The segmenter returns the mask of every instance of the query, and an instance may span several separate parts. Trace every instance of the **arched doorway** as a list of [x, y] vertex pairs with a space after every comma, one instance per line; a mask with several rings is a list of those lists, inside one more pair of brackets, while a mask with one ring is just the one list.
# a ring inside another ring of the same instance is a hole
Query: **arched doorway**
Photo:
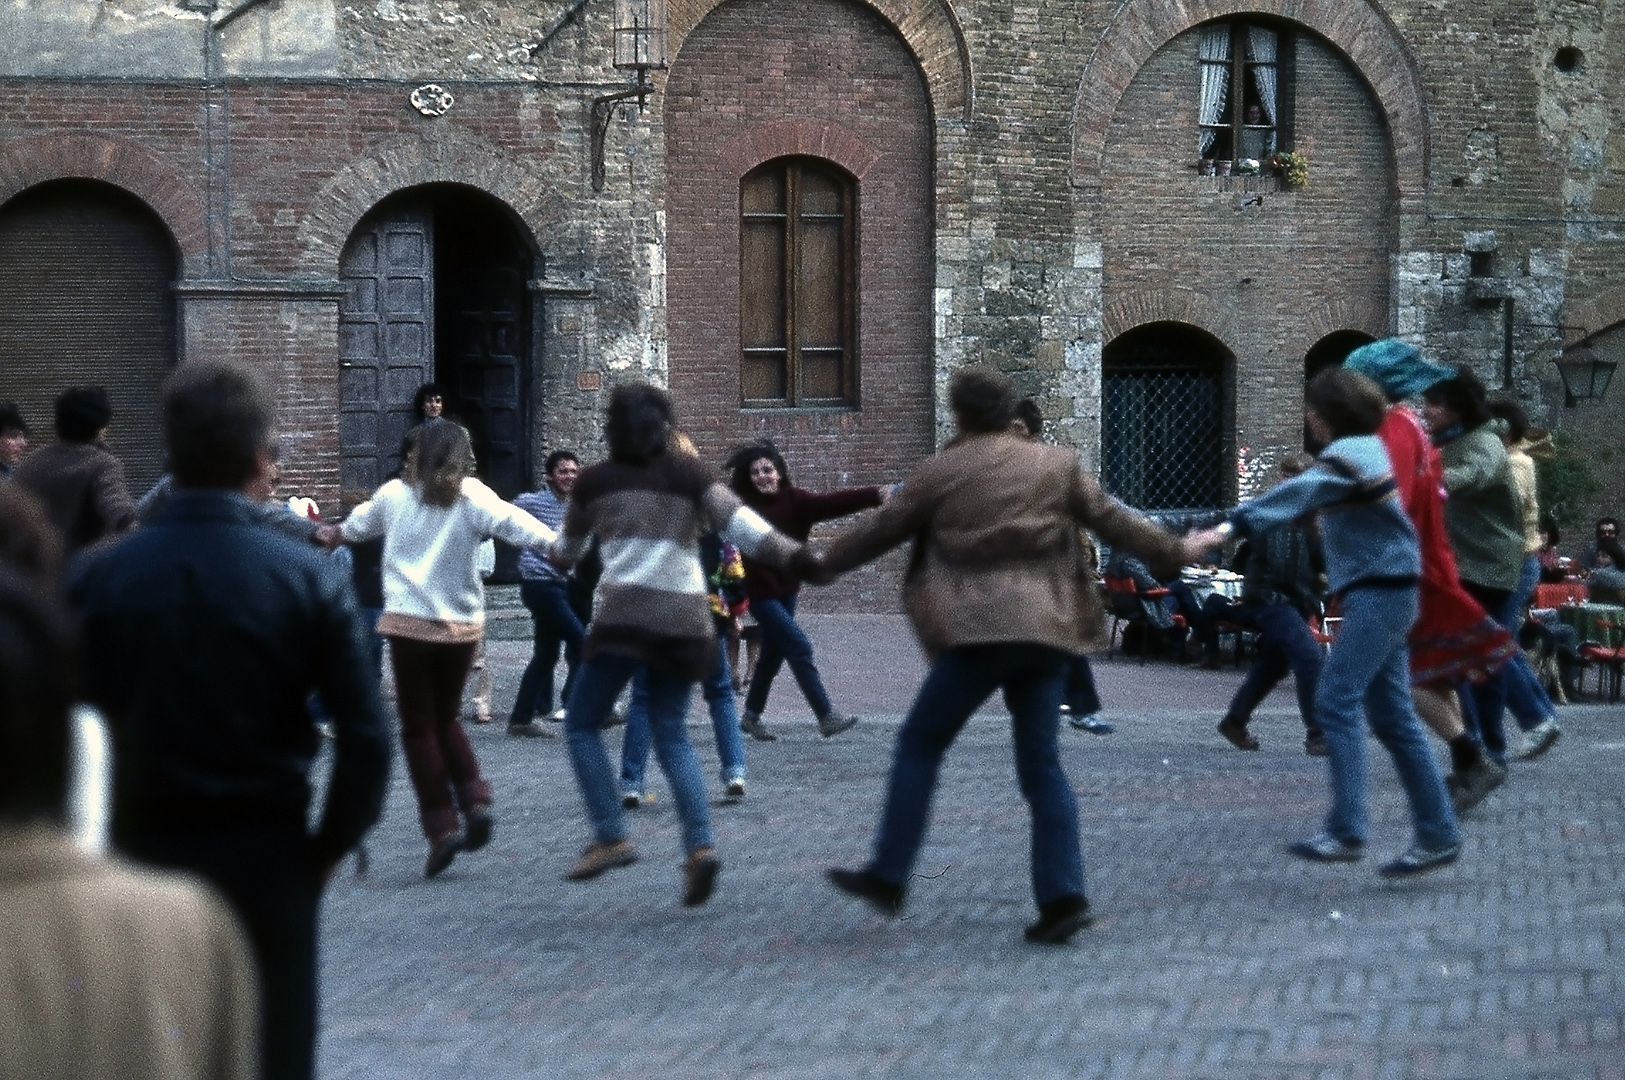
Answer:
[[178, 273], [178, 250], [166, 226], [146, 204], [120, 188], [97, 181], [72, 179], [47, 182], [22, 192], [0, 207], [0, 310], [0, 337], [5, 354], [0, 366], [0, 400], [16, 400], [39, 442], [48, 441], [54, 427], [54, 397], [70, 385], [103, 385], [115, 410], [109, 444], [123, 462], [130, 491], [139, 497], [163, 472], [163, 457], [158, 404], [159, 386], [176, 361], [176, 306], [173, 289]]
[[1371, 335], [1357, 330], [1339, 330], [1328, 334], [1315, 343], [1305, 355], [1304, 364], [1304, 377], [1306, 383], [1328, 367], [1341, 365], [1352, 351], [1375, 340]]
[[[1355, 330], [1339, 330], [1328, 334], [1315, 343], [1305, 355], [1304, 364], [1304, 375], [1305, 385], [1322, 371], [1334, 366], [1340, 366], [1352, 351], [1374, 340], [1369, 334]], [[1305, 423], [1303, 430], [1303, 445], [1306, 450], [1317, 453], [1323, 447], [1314, 439]]]
[[1231, 354], [1215, 337], [1187, 324], [1167, 322], [1142, 325], [1121, 335], [1105, 347], [1102, 360], [1102, 482], [1107, 491], [1129, 505], [1146, 511], [1206, 510], [1230, 506], [1234, 500], [1233, 436], [1234, 397]]
[[415, 392], [425, 381], [439, 382], [447, 393], [446, 411], [471, 431], [480, 477], [508, 499], [529, 487], [529, 391], [535, 333], [528, 283], [536, 275], [537, 251], [517, 217], [500, 201], [467, 186], [444, 184], [410, 189], [387, 197], [356, 226], [341, 255], [340, 273], [348, 289], [340, 309], [341, 486], [347, 496], [369, 494], [398, 468], [401, 438], [416, 419], [412, 411]]

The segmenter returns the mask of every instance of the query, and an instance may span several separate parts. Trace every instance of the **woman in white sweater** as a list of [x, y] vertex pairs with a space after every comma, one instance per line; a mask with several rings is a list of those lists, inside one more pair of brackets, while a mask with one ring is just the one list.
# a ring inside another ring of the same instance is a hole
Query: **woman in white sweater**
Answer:
[[404, 752], [419, 803], [422, 826], [430, 846], [424, 874], [432, 878], [445, 869], [459, 850], [474, 851], [488, 843], [492, 830], [490, 785], [483, 778], [459, 718], [464, 684], [483, 629], [483, 592], [475, 561], [480, 544], [492, 536], [519, 547], [539, 548], [553, 543], [557, 534], [471, 476], [474, 460], [468, 434], [459, 424], [443, 423], [416, 428], [401, 479], [386, 482], [369, 501], [356, 508], [340, 528], [343, 539], [352, 543], [384, 536], [382, 568], [386, 606], [376, 630], [390, 642]]

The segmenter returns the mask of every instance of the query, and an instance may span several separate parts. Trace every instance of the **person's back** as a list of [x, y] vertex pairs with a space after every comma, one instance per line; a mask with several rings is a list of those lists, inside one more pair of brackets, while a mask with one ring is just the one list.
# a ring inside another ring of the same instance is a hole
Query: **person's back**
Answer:
[[[353, 592], [338, 567], [310, 547], [257, 521], [247, 494], [272, 470], [273, 409], [269, 393], [251, 372], [226, 365], [187, 364], [172, 373], [163, 396], [165, 444], [178, 489], [160, 520], [115, 545], [90, 555], [73, 571], [68, 591], [85, 632], [86, 696], [107, 718], [115, 754], [112, 836], [124, 853], [153, 865], [192, 871], [220, 888], [244, 923], [258, 962], [265, 1010], [264, 1075], [269, 1080], [302, 1080], [312, 1074], [316, 1029], [316, 938], [320, 896], [331, 869], [378, 818], [387, 782], [389, 743], [364, 651]], [[313, 836], [307, 831], [311, 767], [319, 740], [304, 703], [318, 693], [333, 726], [333, 762], [321, 820]]]
[[14, 480], [35, 493], [44, 504], [69, 553], [130, 528], [135, 521], [135, 505], [125, 485], [122, 463], [99, 442], [113, 417], [105, 391], [98, 387], [75, 387], [60, 394], [55, 405], [58, 440], [30, 454], [15, 470]]
[[[194, 880], [144, 871], [82, 852], [66, 824], [70, 766], [70, 708], [74, 695], [73, 643], [66, 619], [43, 594], [48, 565], [10, 561], [9, 550], [0, 553], [0, 751], [0, 986], [0, 1077], [67, 1077], [102, 1080], [150, 1077], [172, 1080], [244, 1080], [256, 1076], [254, 975], [241, 931], [220, 898]], [[12, 571], [40, 576], [35, 583], [13, 575]]]
[[[318, 550], [254, 520], [248, 499], [227, 491], [188, 491], [175, 494], [163, 518], [77, 568], [69, 589], [84, 612], [92, 696], [113, 722], [115, 742], [115, 840], [132, 840], [203, 811], [230, 817], [303, 823], [309, 795], [306, 777], [320, 741], [305, 709], [310, 691], [321, 685], [326, 703], [350, 714], [371, 708], [368, 681], [339, 670], [357, 648], [354, 596], [340, 573]], [[355, 733], [346, 725], [344, 751]], [[349, 844], [327, 853], [336, 859]]]

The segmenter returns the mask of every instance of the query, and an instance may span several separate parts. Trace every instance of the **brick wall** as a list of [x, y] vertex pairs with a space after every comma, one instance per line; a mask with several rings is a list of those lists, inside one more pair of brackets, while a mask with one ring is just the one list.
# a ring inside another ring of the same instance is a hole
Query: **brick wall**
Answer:
[[1187, 32], [1153, 55], [1127, 89], [1108, 131], [1101, 182], [1104, 289], [1111, 336], [1140, 324], [1170, 318], [1196, 325], [1218, 337], [1235, 356], [1237, 448], [1246, 448], [1242, 465], [1266, 469], [1282, 452], [1300, 448], [1303, 357], [1318, 339], [1335, 330], [1354, 329], [1376, 337], [1387, 333], [1389, 257], [1397, 241], [1393, 199], [1395, 178], [1381, 117], [1363, 82], [1324, 41], [1301, 34], [1297, 55], [1295, 148], [1310, 160], [1310, 187], [1287, 192], [1271, 177], [1199, 177], [1196, 172], [1198, 60], [1196, 32]]

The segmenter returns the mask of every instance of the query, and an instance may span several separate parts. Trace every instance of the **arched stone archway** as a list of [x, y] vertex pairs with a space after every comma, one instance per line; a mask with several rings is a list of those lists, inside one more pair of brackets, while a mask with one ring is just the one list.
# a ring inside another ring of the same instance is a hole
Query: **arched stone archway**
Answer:
[[358, 223], [383, 200], [398, 191], [433, 184], [458, 184], [481, 191], [508, 206], [524, 225], [531, 245], [541, 252], [549, 228], [566, 219], [566, 207], [522, 161], [475, 137], [445, 127], [431, 137], [402, 136], [381, 142], [334, 173], [308, 204], [299, 222], [300, 267], [309, 274], [329, 276], [336, 273], [340, 254]]
[[1390, 19], [1368, 0], [1131, 0], [1120, 8], [1098, 40], [1081, 73], [1074, 105], [1072, 168], [1074, 186], [1092, 188], [1100, 184], [1108, 130], [1120, 100], [1141, 67], [1164, 44], [1201, 23], [1239, 14], [1264, 14], [1295, 22], [1317, 33], [1341, 51], [1367, 81], [1384, 112], [1391, 137], [1402, 211], [1418, 211], [1427, 183], [1429, 140], [1425, 97], [1416, 63]]
[[134, 141], [75, 132], [22, 137], [0, 143], [0, 204], [25, 190], [48, 181], [71, 178], [96, 180], [121, 188], [145, 204], [164, 224], [173, 239], [184, 267], [200, 269], [209, 249], [206, 210], [203, 193], [185, 181], [159, 157]]

